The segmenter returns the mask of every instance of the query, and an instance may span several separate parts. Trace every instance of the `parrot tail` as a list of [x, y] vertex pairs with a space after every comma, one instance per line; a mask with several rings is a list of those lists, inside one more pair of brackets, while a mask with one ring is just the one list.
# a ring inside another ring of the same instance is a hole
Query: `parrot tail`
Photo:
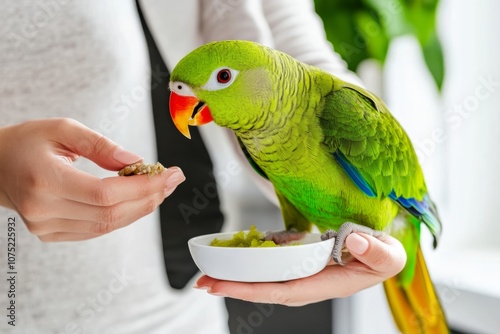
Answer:
[[413, 279], [406, 285], [401, 284], [397, 276], [391, 278], [384, 282], [384, 286], [389, 305], [396, 323], [400, 331], [405, 334], [436, 334], [449, 333], [449, 329], [444, 314], [428, 272], [420, 246], [418, 246], [416, 260], [415, 270]]

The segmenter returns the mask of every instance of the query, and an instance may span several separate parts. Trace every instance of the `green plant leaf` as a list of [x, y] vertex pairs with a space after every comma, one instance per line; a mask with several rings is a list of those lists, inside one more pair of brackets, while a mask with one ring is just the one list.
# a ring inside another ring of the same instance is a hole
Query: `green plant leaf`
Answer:
[[355, 19], [358, 32], [362, 35], [366, 45], [367, 52], [370, 58], [373, 58], [379, 61], [383, 64], [386, 58], [389, 44], [389, 39], [384, 28], [381, 25], [379, 21], [375, 18], [373, 14], [370, 14], [364, 11], [361, 11], [356, 14]]
[[340, 54], [342, 58], [346, 61], [350, 70], [355, 71], [360, 63], [364, 60], [371, 57], [366, 47], [366, 43], [363, 37], [357, 29], [355, 18], [355, 14], [359, 11], [364, 10], [364, 6], [360, 0], [316, 0], [316, 10], [323, 21], [327, 38], [333, 45], [336, 52]]
[[318, 14], [323, 20], [328, 40], [332, 43], [335, 49], [343, 58], [347, 62], [349, 69], [355, 71], [362, 61], [370, 58], [379, 60], [384, 65], [388, 48], [392, 39], [404, 35], [414, 35], [420, 43], [426, 64], [440, 90], [445, 76], [442, 47], [436, 33], [436, 14], [439, 0], [315, 0], [316, 10]]
[[445, 74], [444, 59], [443, 53], [440, 41], [435, 34], [430, 37], [425, 45], [422, 45], [422, 48], [424, 59], [430, 72], [433, 77], [436, 84], [439, 90], [441, 91], [442, 86], [444, 79]]
[[412, 25], [414, 30], [413, 32], [422, 45], [426, 45], [429, 40], [435, 36], [435, 26], [438, 0], [397, 0], [400, 1], [404, 10], [407, 22]]
[[390, 39], [403, 35], [412, 33], [412, 29], [413, 29], [407, 20], [404, 8], [400, 0], [362, 0], [366, 5], [373, 9], [376, 13], [382, 26], [385, 28], [386, 32]]

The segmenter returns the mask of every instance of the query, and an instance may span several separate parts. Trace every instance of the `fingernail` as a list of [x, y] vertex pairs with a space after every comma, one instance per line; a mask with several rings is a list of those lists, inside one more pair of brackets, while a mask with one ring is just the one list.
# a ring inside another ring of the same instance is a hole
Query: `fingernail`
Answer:
[[354, 233], [349, 235], [346, 241], [347, 246], [349, 250], [350, 251], [357, 254], [361, 255], [365, 253], [367, 250], [369, 246], [369, 244], [367, 240], [361, 236], [357, 234]]
[[196, 289], [204, 290], [208, 290], [208, 287], [206, 286], [199, 286], [196, 282], [192, 287]]
[[144, 159], [143, 158], [131, 152], [127, 151], [120, 147], [115, 150], [113, 154], [113, 158], [117, 161], [123, 164], [129, 165], [140, 161]]
[[186, 179], [184, 175], [180, 169], [178, 171], [174, 171], [173, 174], [170, 175], [167, 180], [166, 183], [167, 188], [171, 188], [176, 186], [178, 185]]

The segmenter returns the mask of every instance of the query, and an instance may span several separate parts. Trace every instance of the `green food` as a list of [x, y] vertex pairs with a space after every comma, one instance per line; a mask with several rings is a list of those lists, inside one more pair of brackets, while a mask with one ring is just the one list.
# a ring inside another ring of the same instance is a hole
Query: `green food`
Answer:
[[247, 233], [244, 231], [240, 231], [234, 234], [232, 239], [220, 239], [216, 238], [211, 242], [210, 246], [223, 247], [279, 247], [274, 241], [270, 240], [266, 240], [263, 232], [258, 231], [254, 225], [252, 225]]

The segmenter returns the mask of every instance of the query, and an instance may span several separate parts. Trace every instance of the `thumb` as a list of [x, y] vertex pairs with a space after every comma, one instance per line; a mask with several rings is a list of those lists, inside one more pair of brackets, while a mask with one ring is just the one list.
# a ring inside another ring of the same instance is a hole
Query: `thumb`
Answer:
[[126, 150], [121, 147], [108, 138], [94, 131], [80, 123], [71, 119], [65, 119], [61, 122], [66, 123], [59, 132], [59, 140], [67, 149], [76, 154], [85, 157], [99, 165], [101, 167], [110, 170], [117, 170], [134, 163], [142, 161], [142, 157]]
[[402, 270], [406, 262], [406, 253], [401, 243], [396, 239], [388, 235], [383, 236], [382, 239], [378, 239], [369, 235], [361, 233], [360, 234], [352, 233], [346, 238], [346, 245], [352, 255], [357, 259], [372, 269], [388, 277], [392, 277]]

